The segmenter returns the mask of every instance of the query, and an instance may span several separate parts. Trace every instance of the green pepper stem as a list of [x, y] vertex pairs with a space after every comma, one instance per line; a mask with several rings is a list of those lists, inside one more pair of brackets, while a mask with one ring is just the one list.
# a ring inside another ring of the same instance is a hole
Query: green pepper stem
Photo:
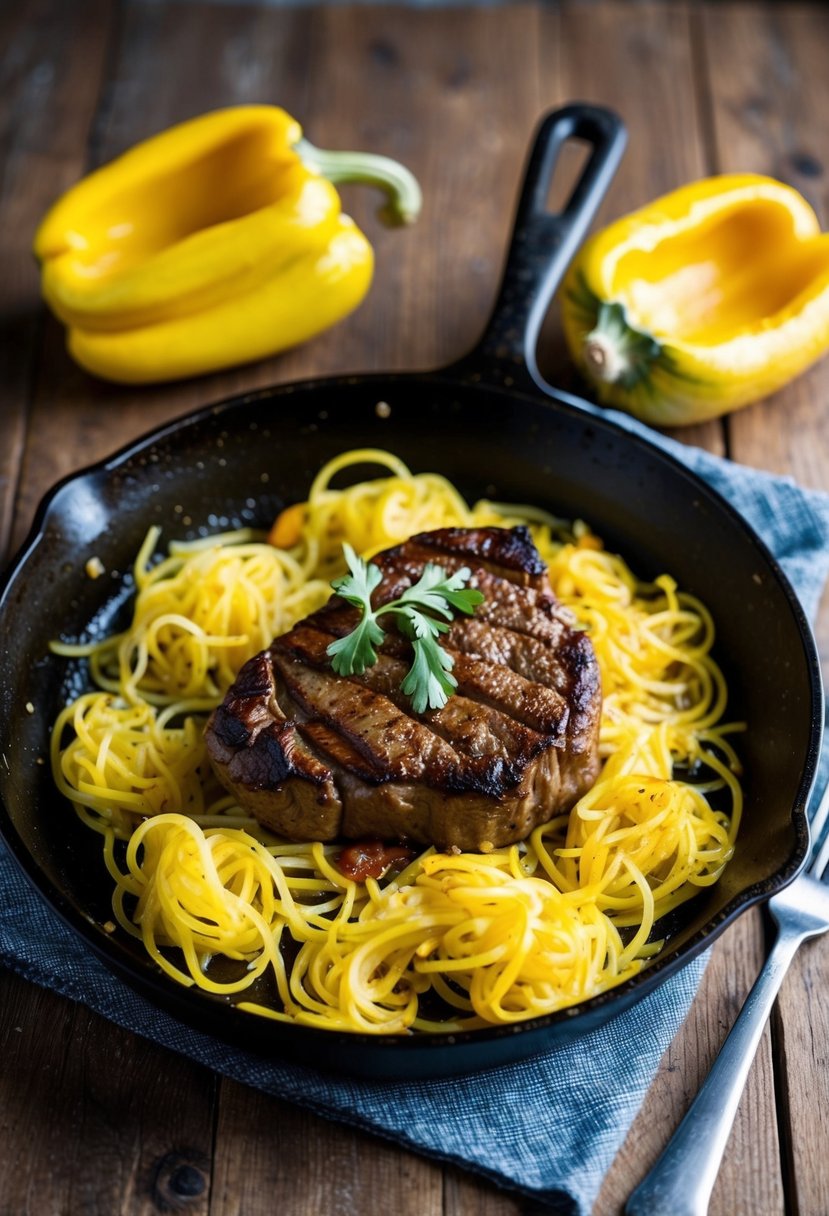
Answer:
[[631, 370], [622, 344], [599, 331], [594, 330], [585, 338], [583, 350], [584, 361], [593, 379], [606, 383], [614, 383]]
[[582, 356], [586, 370], [594, 381], [610, 384], [619, 384], [629, 389], [648, 377], [652, 365], [662, 354], [662, 345], [649, 333], [637, 329], [629, 323], [624, 306], [617, 302], [604, 302], [599, 306], [595, 328], [584, 337]]
[[293, 147], [304, 162], [335, 185], [350, 182], [358, 182], [378, 187], [387, 197], [387, 203], [378, 211], [383, 222], [392, 225], [411, 224], [418, 218], [422, 203], [421, 189], [414, 175], [401, 164], [385, 156], [370, 153], [346, 151], [334, 151], [318, 149], [303, 138]]

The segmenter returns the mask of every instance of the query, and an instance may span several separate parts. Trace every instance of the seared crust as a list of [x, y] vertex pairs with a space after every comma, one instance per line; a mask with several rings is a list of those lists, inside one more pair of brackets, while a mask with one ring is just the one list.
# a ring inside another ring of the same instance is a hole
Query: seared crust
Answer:
[[372, 559], [384, 575], [372, 598], [375, 607], [394, 598], [419, 578], [428, 560], [450, 570], [466, 565], [485, 598], [473, 617], [456, 620], [441, 642], [453, 657], [457, 691], [443, 709], [415, 716], [399, 685], [409, 665], [409, 642], [390, 632], [376, 664], [360, 676], [336, 677], [325, 651], [331, 641], [352, 631], [360, 613], [337, 596], [246, 664], [206, 728], [207, 746], [214, 768], [226, 787], [269, 828], [292, 839], [319, 840], [376, 836], [479, 851], [525, 838], [535, 826], [568, 809], [594, 781], [598, 772], [599, 674], [592, 646], [551, 593], [545, 567], [526, 529], [445, 529], [421, 535]]

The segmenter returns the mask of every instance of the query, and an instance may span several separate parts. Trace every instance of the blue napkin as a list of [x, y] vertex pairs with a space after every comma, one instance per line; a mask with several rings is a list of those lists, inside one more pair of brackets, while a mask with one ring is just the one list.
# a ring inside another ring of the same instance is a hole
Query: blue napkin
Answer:
[[[528, 1194], [561, 1212], [586, 1216], [651, 1082], [663, 1054], [687, 1014], [705, 965], [705, 958], [694, 961], [638, 1005], [575, 1044], [551, 1050], [529, 1061], [465, 1078], [402, 1084], [358, 1081], [268, 1059], [230, 1047], [182, 1025], [137, 996], [104, 968], [75, 935], [58, 923], [0, 845], [0, 962], [28, 979], [85, 1004], [116, 1023], [244, 1083], [390, 1139], [419, 1152], [475, 1170], [500, 1185]], [[829, 566], [829, 495], [804, 491], [790, 480], [740, 466], [660, 436], [626, 416], [613, 415], [622, 426], [666, 448], [732, 502], [762, 536], [781, 563], [810, 616], [814, 616]]]

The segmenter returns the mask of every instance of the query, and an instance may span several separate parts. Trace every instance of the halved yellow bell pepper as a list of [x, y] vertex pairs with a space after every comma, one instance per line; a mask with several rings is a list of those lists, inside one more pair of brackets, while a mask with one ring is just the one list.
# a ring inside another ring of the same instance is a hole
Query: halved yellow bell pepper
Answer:
[[333, 181], [361, 180], [382, 187], [390, 196], [399, 221], [414, 220], [420, 205], [419, 189], [411, 173], [387, 158], [368, 154], [322, 152], [303, 140], [300, 125], [278, 106], [241, 106], [202, 115], [149, 139], [75, 185], [51, 209], [37, 231], [34, 250], [42, 265], [42, 292], [50, 308], [69, 327], [68, 350], [83, 367], [105, 379], [137, 383], [181, 378], [265, 357], [304, 341], [347, 315], [362, 301], [371, 283], [374, 255], [367, 239], [342, 209]]
[[829, 351], [829, 235], [821, 235], [818, 220], [808, 203], [792, 187], [760, 175], [726, 175], [695, 182], [610, 225], [587, 241], [568, 270], [561, 296], [564, 329], [571, 355], [596, 389], [600, 402], [619, 407], [652, 424], [678, 427], [718, 416], [771, 394]]

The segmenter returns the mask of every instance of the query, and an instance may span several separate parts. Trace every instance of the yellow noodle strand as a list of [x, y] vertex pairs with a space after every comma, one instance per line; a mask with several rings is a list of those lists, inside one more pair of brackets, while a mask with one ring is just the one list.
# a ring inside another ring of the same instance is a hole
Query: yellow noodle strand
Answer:
[[[297, 514], [303, 526], [289, 549], [265, 544], [249, 530], [174, 544], [156, 561], [160, 532], [151, 528], [135, 560], [133, 617], [125, 632], [100, 642], [57, 641], [54, 653], [87, 659], [94, 688], [63, 709], [53, 729], [51, 755], [55, 781], [85, 824], [101, 834], [106, 867], [114, 880], [113, 912], [121, 928], [142, 939], [149, 956], [174, 980], [225, 995], [239, 994], [266, 980], [275, 987], [282, 1008], [245, 998], [239, 1006], [263, 1017], [375, 1034], [458, 1030], [537, 1017], [582, 1001], [636, 974], [660, 948], [654, 930], [661, 917], [716, 881], [732, 854], [742, 808], [739, 759], [729, 737], [740, 725], [723, 721], [728, 687], [712, 656], [714, 626], [707, 609], [666, 575], [644, 583], [579, 520], [570, 526], [536, 507], [480, 501], [470, 507], [451, 483], [436, 474], [413, 475], [397, 457], [371, 448], [341, 454], [321, 469]], [[423, 852], [390, 880], [355, 883], [336, 867], [337, 846], [277, 841], [217, 785], [206, 756], [202, 726], [244, 662], [328, 598], [330, 579], [341, 573], [344, 540], [365, 556], [435, 527], [528, 524], [558, 596], [593, 642], [605, 691], [599, 744], [605, 763], [598, 781], [571, 811], [536, 829], [529, 841], [483, 855]], [[381, 466], [385, 476], [338, 488], [332, 483], [367, 463]], [[443, 1021], [422, 1013], [420, 1000], [429, 993], [451, 1011]], [[214, 975], [210, 960], [220, 955], [237, 965], [232, 979]]]

